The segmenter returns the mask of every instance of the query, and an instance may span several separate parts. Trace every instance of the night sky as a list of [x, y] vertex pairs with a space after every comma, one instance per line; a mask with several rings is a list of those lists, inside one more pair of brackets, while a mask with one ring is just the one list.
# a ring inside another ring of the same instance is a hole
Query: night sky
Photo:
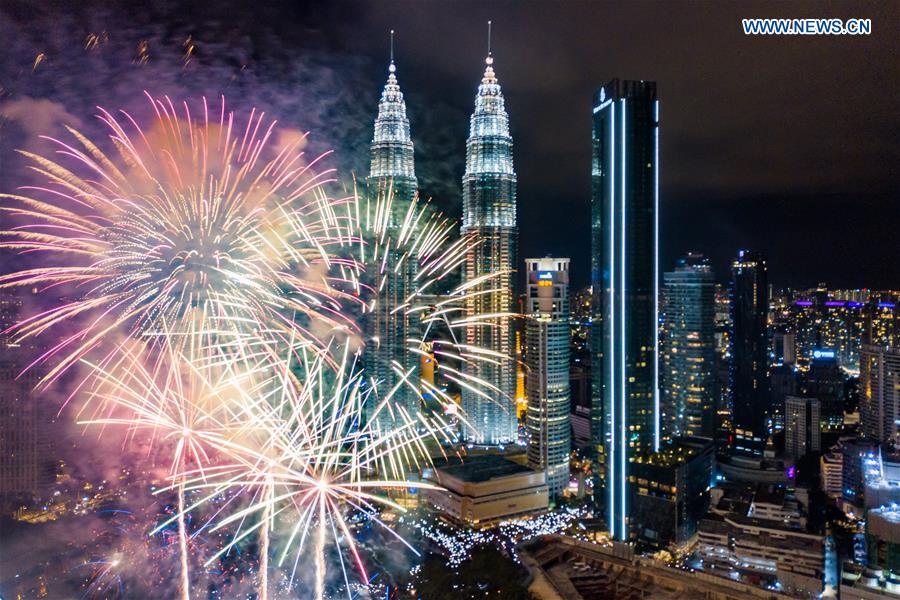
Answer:
[[[365, 173], [369, 138], [388, 59], [388, 29], [395, 29], [398, 77], [407, 100], [421, 189], [450, 214], [458, 216], [468, 120], [486, 52], [486, 20], [494, 20], [494, 65], [506, 97], [515, 144], [521, 256], [551, 253], [571, 257], [577, 284], [587, 283], [589, 254], [590, 122], [592, 93], [598, 84], [613, 77], [657, 80], [661, 106], [661, 254], [666, 269], [687, 249], [710, 255], [720, 280], [727, 281], [727, 261], [743, 246], [769, 255], [771, 280], [777, 285], [900, 288], [900, 187], [897, 176], [900, 122], [900, 4], [894, 1], [861, 3], [565, 2], [422, 2], [251, 3], [156, 3], [151, 6], [7, 1], [0, 8], [0, 38], [7, 40], [0, 64], [0, 191], [9, 192], [25, 178], [13, 148], [33, 147], [35, 134], [69, 120], [91, 129], [96, 105], [133, 107], [144, 90], [187, 98], [225, 93], [232, 104], [261, 106], [287, 126], [312, 130], [319, 145], [336, 150], [335, 162], [345, 172]], [[744, 36], [739, 19], [747, 17], [872, 18], [874, 32], [868, 36]], [[107, 42], [85, 49], [87, 34], [107, 31]], [[135, 48], [149, 39], [150, 59], [141, 64]], [[195, 46], [186, 61], [187, 35]]]

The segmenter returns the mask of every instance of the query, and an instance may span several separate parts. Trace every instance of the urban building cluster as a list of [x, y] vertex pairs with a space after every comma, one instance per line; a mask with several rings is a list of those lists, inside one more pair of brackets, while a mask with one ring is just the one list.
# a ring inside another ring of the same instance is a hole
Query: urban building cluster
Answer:
[[[464, 376], [479, 377], [491, 393], [434, 379], [441, 356], [426, 349], [424, 359], [407, 349], [420, 336], [417, 316], [401, 309], [414, 288], [417, 262], [389, 254], [383, 267], [397, 275], [381, 291], [377, 311], [363, 317], [367, 342], [363, 357], [370, 377], [385, 383], [377, 389], [399, 389], [392, 400], [410, 415], [426, 409], [425, 394], [401, 385], [404, 372], [420, 369], [460, 398], [459, 453], [416, 475], [439, 483], [442, 489], [421, 491], [421, 499], [455, 520], [478, 528], [537, 514], [564, 503], [581, 503], [593, 513], [584, 526], [601, 529], [603, 540], [621, 549], [664, 550], [680, 565], [728, 579], [737, 598], [736, 583], [791, 596], [814, 597], [831, 587], [847, 598], [900, 597], [900, 383], [900, 293], [888, 291], [773, 288], [767, 258], [758, 251], [738, 250], [727, 274], [715, 273], [709, 260], [697, 253], [685, 253], [668, 271], [659, 254], [660, 103], [655, 82], [613, 79], [599, 86], [592, 105], [592, 199], [581, 217], [591, 222], [591, 286], [585, 290], [571, 290], [570, 259], [551, 255], [529, 258], [518, 256], [516, 180], [510, 119], [490, 52], [477, 88], [466, 148], [460, 235], [473, 240], [459, 276], [476, 286], [463, 316], [488, 316], [451, 332], [495, 359], [462, 366]], [[17, 378], [22, 366], [5, 339], [0, 384], [0, 493], [9, 509], [41, 493], [52, 479], [52, 456], [43, 423], [52, 419], [28, 400], [35, 381]], [[366, 194], [390, 200], [386, 227], [398, 228], [418, 189], [407, 108], [392, 57], [375, 121]], [[602, 571], [623, 557], [597, 554], [581, 542], [558, 542], [532, 551], [540, 568], [569, 555]], [[839, 568], [834, 535], [815, 514], [835, 511], [863, 536], [864, 552]], [[2, 330], [15, 318], [15, 298], [2, 298]], [[381, 427], [391, 428], [390, 416], [380, 413]]]
[[[818, 478], [833, 504], [864, 521], [865, 511], [890, 505], [894, 482], [890, 473], [875, 481], [862, 462], [892, 450], [897, 439], [900, 323], [896, 311], [897, 293], [866, 290], [776, 289], [770, 281], [768, 257], [757, 251], [738, 250], [728, 274], [716, 273], [704, 255], [688, 252], [666, 272], [659, 256], [659, 102], [654, 82], [613, 80], [599, 86], [593, 102], [592, 201], [584, 216], [591, 221], [591, 286], [584, 290], [570, 289], [570, 259], [552, 255], [518, 258], [516, 183], [509, 120], [490, 53], [475, 98], [466, 150], [461, 234], [476, 241], [460, 274], [467, 282], [498, 272], [502, 279], [479, 284], [481, 293], [466, 306], [466, 316], [491, 315], [490, 325], [465, 328], [467, 343], [488, 350], [499, 359], [470, 373], [489, 382], [492, 398], [465, 388], [458, 391], [465, 420], [458, 432], [467, 452], [457, 461], [440, 460], [425, 475], [446, 489], [423, 493], [423, 499], [459, 521], [482, 527], [568, 502], [587, 502], [607, 539], [651, 549], [666, 549], [706, 571], [792, 595], [813, 596], [837, 584], [832, 540], [811, 513], [826, 510], [812, 501]], [[391, 193], [400, 207], [417, 193], [409, 123], [392, 60], [375, 124], [368, 193]], [[414, 325], [394, 309], [406, 290], [391, 291], [396, 303], [385, 302], [374, 335], [380, 342], [366, 359], [380, 365], [403, 364], [406, 340], [415, 339]], [[390, 381], [400, 371], [384, 368], [380, 376]], [[407, 410], [422, 409], [413, 393]], [[516, 271], [523, 273], [524, 289], [518, 289]]]

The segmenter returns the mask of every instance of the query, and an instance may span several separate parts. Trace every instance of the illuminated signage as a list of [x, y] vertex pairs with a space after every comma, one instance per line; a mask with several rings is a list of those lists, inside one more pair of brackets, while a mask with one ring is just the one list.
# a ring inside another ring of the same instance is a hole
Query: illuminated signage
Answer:
[[540, 280], [551, 280], [552, 282], [553, 277], [553, 273], [548, 271], [540, 271], [542, 272], [538, 272], [537, 278]]
[[834, 350], [817, 350], [819, 349], [813, 351], [813, 358], [835, 358], [836, 354]]

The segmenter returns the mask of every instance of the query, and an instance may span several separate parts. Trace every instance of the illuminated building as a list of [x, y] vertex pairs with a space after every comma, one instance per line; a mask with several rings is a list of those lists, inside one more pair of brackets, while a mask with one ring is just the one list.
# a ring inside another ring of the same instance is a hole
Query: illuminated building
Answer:
[[898, 294], [894, 292], [873, 292], [869, 290], [829, 290], [821, 283], [817, 288], [805, 290], [784, 290], [774, 298], [776, 337], [776, 363], [778, 358], [778, 332], [785, 331], [794, 336], [795, 355], [799, 366], [804, 369], [813, 358], [816, 350], [827, 349], [833, 351], [839, 367], [848, 374], [855, 375], [859, 372], [860, 350], [863, 343], [892, 346], [900, 337], [900, 319], [896, 319]]
[[[408, 258], [401, 260], [402, 252], [390, 251], [383, 264], [367, 265], [374, 278], [383, 272], [392, 273], [386, 285], [370, 282], [379, 290], [374, 311], [364, 315], [363, 325], [367, 341], [364, 360], [368, 377], [379, 383], [376, 388], [380, 396], [395, 388], [404, 375], [419, 368], [419, 358], [407, 350], [409, 340], [418, 338], [416, 316], [398, 308], [407, 302], [407, 298], [413, 289], [417, 261]], [[388, 78], [381, 95], [370, 150], [371, 165], [367, 185], [372, 205], [378, 198], [391, 201], [391, 210], [376, 228], [375, 235], [385, 234], [390, 239], [398, 238], [400, 225], [416, 193], [417, 183], [414, 168], [414, 152], [405, 102], [396, 77], [396, 67], [393, 60], [393, 31]], [[418, 392], [409, 385], [401, 385], [394, 393], [392, 401], [394, 406], [401, 407], [412, 417], [419, 411], [420, 399]], [[382, 411], [378, 419], [391, 421], [394, 411]], [[370, 402], [371, 407], [377, 406], [379, 402]], [[390, 422], [380, 425], [390, 427]]]
[[436, 361], [432, 343], [428, 343], [423, 349], [423, 355], [420, 356], [420, 377], [423, 383], [432, 388], [435, 386], [435, 381]]
[[841, 448], [842, 456], [842, 494], [844, 499], [857, 506], [863, 506], [863, 495], [867, 477], [867, 470], [872, 471], [868, 476], [874, 475], [876, 469], [880, 475], [881, 466], [880, 449], [877, 441], [870, 439], [862, 438], [842, 441]]
[[526, 416], [526, 428], [528, 435], [528, 464], [532, 469], [545, 470], [551, 496], [558, 496], [566, 489], [569, 479], [569, 455], [571, 447], [569, 359], [570, 332], [568, 287], [569, 281], [569, 258], [530, 258], [525, 260], [527, 280], [525, 336], [526, 342], [526, 385], [528, 401]]
[[842, 494], [843, 454], [838, 450], [833, 449], [821, 455], [820, 462], [820, 478], [822, 490], [832, 498], [839, 498]]
[[788, 365], [777, 365], [769, 368], [769, 392], [772, 411], [773, 431], [783, 430], [785, 426], [784, 411], [786, 397], [799, 395], [799, 373], [796, 367]]
[[798, 460], [811, 452], [817, 452], [821, 449], [820, 416], [821, 403], [818, 399], [789, 396], [785, 399], [785, 452], [787, 456]]
[[795, 341], [795, 334], [781, 331], [777, 331], [773, 333], [773, 343], [775, 355], [775, 365], [793, 366], [796, 362]]
[[716, 358], [714, 324], [715, 315], [714, 276], [707, 260], [700, 255], [689, 254], [677, 262], [675, 271], [664, 273], [664, 332], [661, 359], [661, 406], [660, 425], [664, 437], [687, 436], [713, 437], [716, 400]]
[[768, 382], [768, 336], [767, 327], [769, 296], [766, 261], [761, 255], [742, 250], [732, 265], [731, 315], [732, 327], [730, 339], [730, 390], [733, 415], [734, 439], [732, 448], [737, 454], [761, 456], [768, 436], [767, 421], [770, 412]]
[[470, 443], [495, 445], [517, 442], [518, 426], [515, 406], [516, 380], [513, 313], [517, 243], [516, 210], [516, 175], [513, 167], [512, 140], [502, 92], [493, 68], [493, 58], [489, 51], [484, 73], [475, 98], [475, 108], [470, 120], [465, 172], [462, 181], [463, 209], [462, 234], [474, 237], [477, 243], [468, 253], [464, 267], [464, 277], [467, 282], [492, 273], [493, 278], [473, 288], [466, 306], [466, 316], [493, 315], [467, 327], [466, 340], [469, 345], [486, 349], [508, 359], [490, 362], [484, 361], [469, 367], [470, 374], [479, 377], [498, 391], [490, 399], [469, 390], [463, 390], [463, 408], [471, 425], [465, 425], [464, 437]]
[[515, 350], [517, 359], [516, 368], [516, 407], [517, 419], [521, 421], [524, 417], [527, 410], [528, 400], [526, 390], [526, 382], [525, 363], [523, 359], [523, 343], [521, 331], [516, 331], [515, 336], [516, 343]]
[[730, 302], [730, 290], [725, 286], [720, 284], [716, 284], [715, 289], [715, 320], [716, 350], [723, 362], [727, 360], [729, 349], [729, 338], [731, 327]]
[[570, 346], [570, 390], [572, 401], [572, 410], [577, 411], [580, 406], [584, 415], [589, 415], [591, 403], [591, 357], [590, 346], [591, 324], [591, 291], [589, 286], [574, 294], [571, 299], [570, 308], [571, 337]]
[[696, 533], [699, 522], [709, 507], [709, 493], [714, 471], [714, 444], [711, 438], [679, 437], [656, 453], [639, 456], [631, 463], [629, 476], [634, 520], [638, 525], [635, 538], [645, 543], [661, 548], [685, 545]]
[[657, 337], [658, 325], [658, 104], [655, 82], [612, 80], [600, 87], [595, 97], [593, 112], [592, 201], [592, 398], [592, 437], [598, 478], [594, 488], [594, 502], [606, 509], [608, 531], [621, 541], [631, 538], [628, 501], [629, 462], [636, 456], [656, 451], [659, 443]]
[[866, 564], [845, 563], [843, 568], [840, 589], [840, 598], [847, 600], [867, 600], [900, 598], [900, 508], [895, 504], [867, 511], [865, 530]]
[[900, 348], [894, 348], [869, 344], [862, 347], [860, 369], [860, 401], [862, 430], [864, 434], [884, 444], [900, 442]]
[[833, 350], [815, 349], [804, 379], [804, 388], [806, 396], [817, 398], [821, 404], [821, 426], [823, 430], [830, 431], [841, 429], [843, 425], [844, 407], [844, 397], [845, 377], [839, 365], [837, 353]]
[[423, 498], [451, 517], [459, 521], [478, 526], [490, 525], [502, 520], [538, 513], [547, 510], [549, 501], [544, 472], [531, 469], [498, 455], [488, 455], [467, 456], [464, 460], [456, 457], [434, 459], [432, 468], [426, 470], [425, 477], [439, 484], [442, 489], [422, 489]]
[[725, 487], [714, 490], [712, 508], [700, 523], [697, 547], [703, 570], [741, 581], [751, 582], [757, 585], [775, 586], [789, 596], [800, 597], [817, 597], [823, 591], [826, 565], [826, 537], [806, 532], [806, 518], [802, 507], [796, 498], [782, 486], [759, 485], [755, 487]]

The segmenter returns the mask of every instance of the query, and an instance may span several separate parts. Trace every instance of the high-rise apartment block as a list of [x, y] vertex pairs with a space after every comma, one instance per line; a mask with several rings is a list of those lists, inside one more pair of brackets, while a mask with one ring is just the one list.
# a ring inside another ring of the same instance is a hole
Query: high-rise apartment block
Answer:
[[870, 345], [862, 345], [860, 356], [860, 407], [863, 434], [885, 444], [900, 442], [900, 348]]
[[821, 402], [815, 398], [788, 396], [785, 400], [784, 420], [785, 440], [785, 452], [790, 458], [799, 459], [811, 452], [817, 452], [821, 450]]
[[530, 468], [547, 471], [547, 481], [551, 496], [560, 495], [565, 489], [569, 480], [569, 456], [571, 444], [569, 360], [570, 350], [569, 297], [569, 258], [526, 258], [525, 263], [527, 278], [525, 321], [526, 359], [526, 389], [528, 401], [526, 416], [526, 428], [528, 435], [528, 461]]

